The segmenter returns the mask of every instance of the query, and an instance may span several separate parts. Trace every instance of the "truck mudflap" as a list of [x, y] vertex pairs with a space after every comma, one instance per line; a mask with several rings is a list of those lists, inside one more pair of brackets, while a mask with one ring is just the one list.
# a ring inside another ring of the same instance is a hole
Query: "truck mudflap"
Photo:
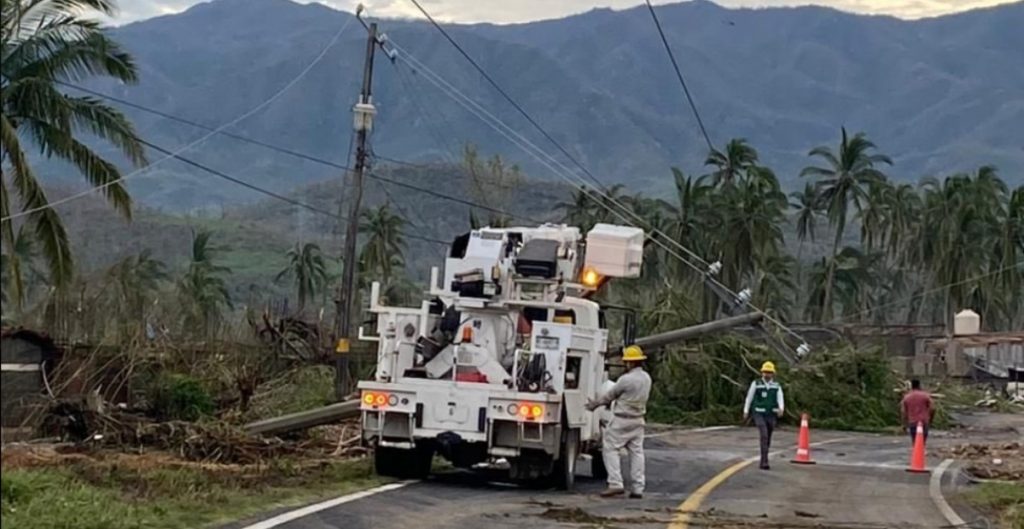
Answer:
[[402, 411], [374, 410], [362, 410], [362, 427], [364, 440], [375, 438], [381, 441], [389, 441], [410, 443], [414, 442], [415, 424], [415, 418], [414, 414]]

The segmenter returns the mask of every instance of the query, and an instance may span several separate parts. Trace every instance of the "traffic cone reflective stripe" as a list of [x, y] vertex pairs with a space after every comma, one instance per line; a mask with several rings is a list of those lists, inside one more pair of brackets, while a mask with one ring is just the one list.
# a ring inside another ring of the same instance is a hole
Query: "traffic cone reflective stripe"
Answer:
[[805, 412], [801, 417], [801, 424], [798, 439], [798, 445], [795, 458], [791, 462], [801, 464], [814, 464], [815, 462], [811, 459], [810, 452], [809, 427], [809, 421], [808, 416]]
[[911, 456], [910, 466], [906, 471], [916, 473], [928, 473], [925, 463], [925, 449], [924, 428], [922, 423], [918, 421], [916, 428], [915, 438]]

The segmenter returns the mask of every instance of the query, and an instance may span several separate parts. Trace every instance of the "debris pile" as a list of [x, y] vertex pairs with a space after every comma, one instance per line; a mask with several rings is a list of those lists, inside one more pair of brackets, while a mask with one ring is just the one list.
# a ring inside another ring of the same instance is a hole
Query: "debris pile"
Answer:
[[258, 464], [285, 456], [305, 457], [350, 456], [360, 455], [358, 424], [344, 424], [321, 427], [305, 435], [287, 438], [252, 435], [233, 425], [216, 421], [191, 422], [178, 420], [158, 422], [145, 415], [117, 409], [100, 411], [68, 402], [62, 402], [51, 408], [44, 427], [49, 433], [82, 449], [112, 449], [124, 451], [158, 450], [170, 452], [187, 461], [227, 464]]
[[1002, 443], [978, 444], [966, 444], [953, 447], [945, 451], [946, 456], [965, 461], [965, 470], [973, 477], [984, 480], [1014, 481], [1024, 483], [1024, 443], [1018, 442], [1006, 442]]

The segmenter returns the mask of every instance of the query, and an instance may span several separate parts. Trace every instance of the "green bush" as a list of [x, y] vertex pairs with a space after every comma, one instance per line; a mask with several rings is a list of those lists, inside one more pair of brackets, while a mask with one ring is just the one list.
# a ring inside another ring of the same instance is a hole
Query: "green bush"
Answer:
[[212, 414], [216, 408], [213, 398], [200, 381], [190, 376], [182, 374], [161, 372], [156, 375], [150, 384], [149, 391], [149, 400], [151, 412], [158, 418], [162, 420], [177, 420], [194, 421]]

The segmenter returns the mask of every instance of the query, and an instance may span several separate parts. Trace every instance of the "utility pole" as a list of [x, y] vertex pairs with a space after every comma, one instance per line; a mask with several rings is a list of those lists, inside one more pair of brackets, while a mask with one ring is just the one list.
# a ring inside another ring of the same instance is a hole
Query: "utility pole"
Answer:
[[343, 279], [336, 302], [336, 318], [337, 340], [335, 350], [335, 362], [336, 374], [335, 381], [336, 397], [339, 401], [346, 396], [351, 386], [349, 378], [349, 356], [352, 339], [352, 321], [355, 308], [358, 228], [363, 188], [364, 172], [366, 168], [368, 156], [367, 140], [376, 111], [373, 105], [371, 92], [374, 54], [378, 41], [376, 23], [371, 23], [368, 28], [368, 35], [362, 85], [359, 101], [353, 108], [354, 122], [354, 129], [357, 136], [355, 166], [352, 172], [352, 186], [350, 192], [350, 202], [343, 253], [344, 264]]

